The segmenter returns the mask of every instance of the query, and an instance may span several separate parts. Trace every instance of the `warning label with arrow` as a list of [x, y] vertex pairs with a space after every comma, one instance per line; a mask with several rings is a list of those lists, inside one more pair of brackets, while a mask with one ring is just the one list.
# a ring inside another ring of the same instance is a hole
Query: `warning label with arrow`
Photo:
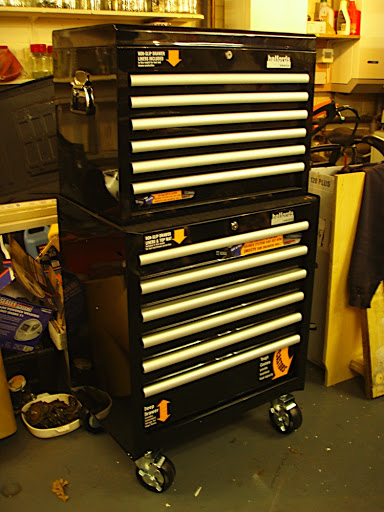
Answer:
[[146, 68], [150, 67], [154, 67], [163, 63], [166, 57], [166, 50], [143, 50], [137, 52], [137, 66], [141, 68], [146, 67]]
[[180, 228], [164, 232], [149, 234], [145, 235], [144, 240], [144, 247], [146, 251], [154, 250], [179, 245], [187, 238], [184, 228]]
[[169, 407], [170, 401], [162, 399], [157, 405], [153, 404], [144, 407], [144, 428], [154, 427], [160, 423], [165, 423], [169, 419], [171, 415], [169, 411]]
[[180, 57], [179, 50], [141, 50], [137, 52], [137, 67], [142, 68], [154, 67], [162, 64], [166, 61], [168, 63], [173, 67], [176, 67], [182, 60]]
[[270, 380], [274, 380], [282, 377], [288, 375], [290, 369], [292, 364], [293, 356], [289, 356], [289, 348], [285, 347], [270, 354], [263, 356], [258, 359], [258, 380], [261, 381]]

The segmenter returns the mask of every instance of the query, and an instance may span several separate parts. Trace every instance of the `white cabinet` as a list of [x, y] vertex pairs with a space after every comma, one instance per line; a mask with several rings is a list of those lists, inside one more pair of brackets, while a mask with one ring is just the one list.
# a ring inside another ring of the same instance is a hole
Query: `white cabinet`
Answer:
[[224, 5], [225, 11], [224, 18], [225, 28], [273, 32], [298, 33], [306, 33], [307, 15], [308, 4], [307, 0], [244, 0], [240, 1], [226, 0]]
[[334, 46], [334, 61], [331, 74], [332, 86], [333, 91], [346, 93], [355, 92], [384, 92], [384, 30], [383, 26], [384, 18], [384, 0], [360, 0], [361, 16], [361, 28], [360, 39], [356, 41], [343, 41]]

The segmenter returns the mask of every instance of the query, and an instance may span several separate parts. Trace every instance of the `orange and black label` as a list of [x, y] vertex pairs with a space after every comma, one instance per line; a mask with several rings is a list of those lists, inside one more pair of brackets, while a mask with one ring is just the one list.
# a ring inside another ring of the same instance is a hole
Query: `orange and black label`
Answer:
[[289, 355], [289, 348], [285, 347], [274, 352], [260, 357], [258, 361], [258, 381], [273, 380], [278, 379], [287, 375], [291, 368], [293, 357]]
[[170, 410], [170, 401], [163, 399], [157, 405], [153, 404], [148, 405], [144, 407], [144, 428], [154, 427], [160, 424], [164, 424], [171, 417]]

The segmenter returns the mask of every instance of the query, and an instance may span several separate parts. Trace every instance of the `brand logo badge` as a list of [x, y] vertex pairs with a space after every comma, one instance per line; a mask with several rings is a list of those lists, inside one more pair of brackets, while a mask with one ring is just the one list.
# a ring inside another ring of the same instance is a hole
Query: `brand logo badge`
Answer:
[[277, 225], [292, 222], [294, 221], [294, 212], [290, 210], [290, 211], [274, 213], [272, 213], [271, 221], [271, 225]]
[[268, 53], [266, 67], [269, 69], [279, 69], [283, 68], [286, 69], [290, 69], [292, 65], [290, 56], [270, 55]]

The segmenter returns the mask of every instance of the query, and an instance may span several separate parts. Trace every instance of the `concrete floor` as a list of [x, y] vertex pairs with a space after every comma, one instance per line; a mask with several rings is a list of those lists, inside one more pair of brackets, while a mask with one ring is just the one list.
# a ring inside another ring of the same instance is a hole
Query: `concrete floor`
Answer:
[[[174, 462], [177, 472], [175, 482], [169, 490], [162, 494], [155, 494], [144, 489], [136, 480], [134, 465], [115, 442], [106, 434], [91, 434], [81, 429], [60, 438], [45, 440], [34, 438], [21, 423], [16, 434], [0, 442], [0, 488], [5, 494], [20, 491], [13, 497], [0, 496], [0, 512], [51, 512], [62, 508], [69, 512], [115, 512], [119, 511], [146, 512], [167, 510], [175, 512], [203, 511], [208, 512], [284, 512], [293, 510], [297, 512], [384, 512], [384, 492], [382, 483], [384, 463], [384, 397], [373, 400], [364, 399], [363, 379], [359, 377], [331, 388], [323, 387], [323, 371], [309, 363], [307, 374], [306, 390], [294, 394], [303, 412], [303, 425], [299, 430], [286, 437], [278, 433], [269, 424], [267, 404], [248, 413], [229, 425], [222, 425], [215, 431], [167, 450], [166, 455]], [[67, 492], [70, 498], [64, 505], [51, 491], [51, 483], [60, 477], [69, 481]]]

